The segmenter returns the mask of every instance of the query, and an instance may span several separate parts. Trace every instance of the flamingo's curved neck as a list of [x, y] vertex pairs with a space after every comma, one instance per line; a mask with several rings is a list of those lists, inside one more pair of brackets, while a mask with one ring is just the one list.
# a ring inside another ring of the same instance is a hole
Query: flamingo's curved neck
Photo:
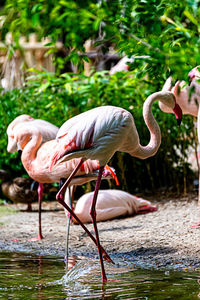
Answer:
[[148, 144], [149, 145], [143, 146], [139, 144], [138, 148], [135, 150], [133, 155], [139, 158], [144, 159], [145, 159], [154, 155], [155, 155], [159, 148], [161, 143], [161, 134], [160, 129], [152, 113], [152, 106], [155, 101], [158, 100], [162, 102], [162, 98], [166, 100], [166, 95], [163, 94], [163, 92], [158, 92], [149, 96], [146, 100], [143, 106], [143, 115], [145, 123], [147, 126], [149, 130], [150, 134], [150, 140]]
[[22, 152], [22, 154], [21, 159], [24, 166], [27, 171], [29, 171], [32, 165], [32, 164], [36, 158], [37, 152], [42, 142], [42, 137], [40, 133], [36, 131], [36, 132], [33, 133], [33, 131], [29, 136], [29, 140], [26, 144]]

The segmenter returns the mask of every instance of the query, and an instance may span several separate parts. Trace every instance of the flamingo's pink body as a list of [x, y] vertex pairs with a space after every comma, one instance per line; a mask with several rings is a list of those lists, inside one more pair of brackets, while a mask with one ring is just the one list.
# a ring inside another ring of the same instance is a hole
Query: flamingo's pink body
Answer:
[[[52, 160], [51, 169], [57, 168], [59, 164], [74, 158], [81, 158], [81, 162], [87, 159], [94, 159], [98, 160], [100, 165], [99, 174], [96, 185], [90, 213], [92, 218], [98, 246], [102, 273], [102, 280], [107, 281], [102, 258], [102, 254], [100, 250], [100, 244], [96, 222], [96, 212], [95, 208], [102, 175], [103, 168], [114, 154], [117, 151], [121, 151], [126, 152], [135, 157], [143, 159], [155, 155], [159, 148], [161, 141], [160, 129], [152, 114], [152, 105], [157, 100], [162, 101], [172, 109], [179, 120], [182, 116], [181, 108], [176, 103], [175, 96], [170, 92], [159, 92], [151, 95], [146, 99], [143, 108], [143, 115], [151, 136], [149, 144], [143, 147], [140, 143], [139, 138], [132, 115], [124, 109], [118, 107], [108, 106], [98, 107], [74, 117], [66, 122], [64, 124], [60, 129], [60, 137], [58, 140], [58, 145], [54, 152]], [[72, 178], [79, 169], [80, 164], [74, 171]], [[57, 200], [60, 196], [60, 193], [57, 194]], [[68, 180], [66, 184], [70, 183]]]
[[177, 118], [182, 118], [181, 109], [176, 103], [173, 93], [169, 92], [157, 92], [148, 97], [144, 104], [143, 113], [146, 124], [150, 131], [151, 137], [149, 144], [143, 147], [140, 143], [136, 127], [131, 113], [122, 108], [111, 106], [104, 106], [92, 109], [72, 118], [64, 123], [61, 127], [59, 131], [60, 138], [58, 140], [58, 145], [54, 147], [55, 152], [52, 164], [53, 166], [58, 160], [61, 162], [80, 157], [84, 159], [95, 159], [99, 161], [100, 166], [105, 166], [116, 151], [126, 152], [135, 157], [142, 159], [144, 159], [155, 155], [159, 148], [161, 141], [160, 129], [152, 114], [151, 109], [153, 102], [157, 100], [161, 101], [171, 108], [177, 116]]
[[[68, 178], [78, 163], [80, 159], [75, 159], [57, 164], [53, 170], [50, 170], [50, 165], [52, 156], [54, 153], [55, 149], [57, 149], [58, 143], [56, 139], [47, 142], [42, 145], [41, 142], [42, 137], [40, 132], [35, 128], [29, 128], [28, 124], [25, 129], [22, 130], [22, 132], [17, 131], [17, 139], [19, 144], [22, 148], [22, 154], [21, 158], [23, 165], [30, 177], [39, 182], [44, 183], [48, 183], [59, 182], [61, 178]], [[81, 185], [91, 180], [91, 177], [82, 177], [86, 174], [89, 174], [96, 179], [96, 171], [98, 171], [99, 165], [98, 161], [86, 160], [80, 169], [80, 170], [72, 180], [71, 185]]]
[[[134, 215], [138, 213], [146, 213], [156, 211], [157, 209], [156, 207], [151, 205], [151, 202], [139, 197], [133, 195], [124, 191], [111, 189], [113, 190], [99, 190], [97, 203], [96, 206], [96, 222], [104, 221], [116, 218], [123, 216], [130, 216]], [[91, 223], [92, 219], [90, 214], [90, 210], [94, 194], [95, 193], [91, 192], [85, 194], [79, 198], [76, 204], [74, 211], [79, 218], [83, 223]]]
[[[62, 163], [55, 169], [50, 172], [50, 159], [55, 148], [57, 147], [58, 143], [56, 139], [56, 134], [59, 133], [58, 128], [52, 124], [46, 121], [33, 119], [28, 116], [28, 120], [23, 120], [25, 115], [23, 115], [15, 119], [8, 127], [8, 148], [9, 152], [13, 152], [19, 149], [23, 149], [21, 160], [27, 172], [31, 178], [41, 183], [48, 183], [59, 182], [61, 178], [68, 178], [72, 171], [79, 161], [78, 159]], [[98, 171], [99, 163], [96, 161], [89, 160], [84, 163], [76, 177], [71, 184], [81, 185], [91, 180], [91, 178], [96, 178], [96, 171]], [[108, 170], [105, 175], [111, 175]], [[80, 177], [87, 174], [89, 175], [85, 177]], [[48, 124], [51, 130], [48, 130]], [[15, 126], [12, 126], [14, 122]], [[12, 127], [12, 133], [10, 132]]]

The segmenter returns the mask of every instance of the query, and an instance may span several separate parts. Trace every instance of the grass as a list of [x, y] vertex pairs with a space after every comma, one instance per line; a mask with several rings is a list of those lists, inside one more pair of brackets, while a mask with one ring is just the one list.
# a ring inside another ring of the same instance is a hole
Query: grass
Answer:
[[0, 217], [2, 217], [8, 215], [14, 214], [18, 212], [17, 211], [16, 209], [6, 205], [0, 205]]

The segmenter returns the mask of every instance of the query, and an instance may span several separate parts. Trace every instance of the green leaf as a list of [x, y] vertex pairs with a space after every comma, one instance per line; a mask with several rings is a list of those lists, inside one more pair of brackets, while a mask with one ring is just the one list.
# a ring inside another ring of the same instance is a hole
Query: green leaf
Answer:
[[50, 83], [48, 82], [44, 83], [43, 83], [38, 90], [39, 94], [40, 93], [46, 90], [50, 85]]

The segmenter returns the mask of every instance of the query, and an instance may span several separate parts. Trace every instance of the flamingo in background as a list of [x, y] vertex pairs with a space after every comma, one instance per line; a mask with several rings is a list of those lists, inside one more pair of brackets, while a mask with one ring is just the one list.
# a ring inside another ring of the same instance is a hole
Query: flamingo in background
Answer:
[[[96, 206], [96, 222], [104, 221], [120, 217], [131, 216], [137, 214], [142, 214], [157, 211], [157, 207], [151, 205], [151, 202], [139, 197], [137, 197], [131, 194], [121, 190], [109, 189], [111, 190], [99, 190], [98, 196], [98, 200]], [[92, 219], [90, 213], [90, 206], [91, 208], [94, 192], [90, 192], [85, 194], [79, 198], [76, 204], [74, 211], [79, 218], [83, 223], [91, 223]], [[75, 223], [77, 221], [72, 219]]]
[[[200, 86], [196, 81], [195, 79], [192, 80], [190, 86], [188, 85], [183, 81], [178, 81], [176, 82], [174, 87], [172, 87], [172, 77], [169, 77], [166, 81], [163, 87], [162, 91], [169, 91], [173, 92], [176, 98], [177, 103], [178, 103], [182, 110], [183, 114], [186, 114], [198, 117], [198, 104], [200, 101]], [[164, 112], [169, 113], [173, 113], [172, 109], [171, 108], [166, 106], [165, 104], [160, 102], [159, 105], [160, 109]], [[194, 90], [191, 94], [191, 98], [190, 95], [190, 91], [191, 91]]]
[[[194, 68], [188, 73], [188, 75], [190, 79], [190, 83], [189, 87], [184, 81], [177, 81], [174, 87], [172, 87], [172, 78], [170, 77], [168, 78], [163, 87], [163, 91], [169, 91], [171, 90], [174, 94], [176, 98], [177, 102], [180, 106], [183, 112], [183, 114], [188, 114], [197, 117], [197, 128], [198, 140], [200, 144], [200, 111], [199, 107], [200, 99], [200, 84], [198, 81], [200, 78], [200, 73], [198, 69], [200, 68], [198, 66]], [[160, 109], [165, 112], [170, 113], [173, 111], [168, 107], [162, 103], [159, 103]], [[199, 192], [198, 201], [200, 205], [200, 187], [199, 189]], [[197, 223], [197, 224], [192, 227], [200, 227], [200, 222]], [[199, 188], [200, 186], [200, 172], [199, 174]]]
[[[11, 153], [16, 152], [19, 150], [19, 146], [15, 137], [17, 131], [22, 131], [28, 124], [29, 128], [32, 128], [30, 127], [35, 128], [35, 127], [41, 132], [42, 136], [41, 144], [46, 142], [55, 138], [59, 128], [51, 123], [44, 120], [39, 119], [35, 119], [28, 115], [24, 114], [15, 118], [9, 125], [7, 129], [8, 143], [7, 147], [7, 151]], [[41, 240], [43, 238], [42, 234], [41, 217], [41, 205], [43, 193], [43, 185], [39, 182], [38, 189], [38, 207], [39, 205], [38, 213], [39, 219], [38, 223], [39, 230], [38, 237], [31, 239], [31, 241]]]
[[127, 56], [125, 56], [119, 60], [117, 64], [112, 67], [109, 72], [110, 75], [112, 75], [116, 73], [116, 72], [120, 72], [123, 71], [128, 72], [130, 67], [129, 64], [129, 63], [133, 63], [135, 60], [140, 59], [145, 59], [150, 57], [148, 56], [133, 56], [130, 58]]
[[[103, 175], [103, 178], [109, 178], [113, 177], [113, 171], [107, 166], [104, 168], [99, 168], [99, 164], [98, 161], [88, 159], [84, 162], [79, 163], [79, 159], [74, 159], [66, 162], [62, 162], [55, 167], [54, 170], [50, 171], [51, 162], [51, 158], [57, 148], [59, 144], [57, 139], [52, 140], [45, 143], [41, 144], [42, 139], [42, 135], [39, 129], [28, 124], [27, 123], [26, 127], [16, 131], [14, 137], [16, 141], [18, 146], [22, 151], [21, 159], [24, 167], [31, 178], [41, 183], [49, 183], [58, 182], [62, 179], [68, 179], [70, 175], [73, 171], [77, 164], [79, 164], [80, 169], [76, 171], [76, 176], [73, 176], [69, 186], [81, 185], [92, 180], [96, 180], [97, 174], [101, 171], [101, 175]], [[81, 222], [73, 211], [64, 201], [64, 197], [59, 201], [69, 212], [83, 228], [93, 241], [97, 245], [96, 239], [94, 237], [89, 231], [85, 225]], [[100, 244], [100, 250], [103, 256], [107, 261], [112, 262], [111, 258], [109, 256]], [[62, 190], [64, 195], [65, 188], [63, 184]]]
[[141, 146], [136, 127], [131, 113], [122, 108], [111, 106], [106, 106], [98, 107], [83, 113], [70, 119], [63, 124], [59, 130], [60, 136], [54, 149], [52, 150], [53, 156], [49, 157], [51, 160], [50, 169], [51, 167], [51, 174], [57, 170], [61, 164], [75, 158], [81, 158], [71, 175], [66, 181], [64, 187], [57, 193], [57, 199], [63, 206], [63, 188], [67, 186], [78, 171], [86, 159], [99, 160], [99, 172], [91, 208], [90, 212], [94, 228], [98, 249], [101, 267], [102, 277], [104, 283], [107, 279], [103, 262], [98, 231], [96, 221], [96, 213], [95, 208], [103, 171], [104, 167], [114, 154], [117, 151], [127, 152], [132, 156], [142, 159], [155, 155], [159, 148], [161, 141], [161, 136], [160, 129], [152, 113], [152, 105], [157, 100], [161, 101], [173, 109], [179, 125], [182, 117], [182, 112], [176, 101], [174, 94], [170, 92], [158, 92], [149, 96], [144, 103], [143, 108], [143, 116], [146, 124], [150, 132], [150, 143], [146, 146]]
[[117, 72], [123, 71], [127, 72], [129, 71], [129, 67], [130, 67], [128, 63], [133, 63], [134, 59], [133, 58], [129, 58], [126, 56], [125, 56], [119, 60], [119, 62], [110, 69], [109, 74], [112, 75], [116, 73]]

